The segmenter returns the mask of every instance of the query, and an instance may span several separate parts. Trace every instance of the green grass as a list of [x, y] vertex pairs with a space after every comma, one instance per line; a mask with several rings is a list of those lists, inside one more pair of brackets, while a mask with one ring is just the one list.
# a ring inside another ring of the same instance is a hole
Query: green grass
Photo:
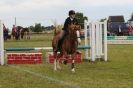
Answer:
[[52, 45], [51, 42], [53, 35], [52, 34], [46, 35], [48, 34], [37, 34], [39, 35], [36, 34], [34, 35], [32, 35], [30, 40], [25, 40], [27, 39], [21, 40], [9, 40], [5, 42], [5, 46], [6, 48], [19, 47], [38, 47], [51, 46]]
[[[95, 63], [87, 62], [83, 62], [79, 64], [76, 64], [76, 73], [72, 74], [70, 70], [71, 65], [70, 64], [66, 65], [61, 64], [62, 70], [54, 72], [53, 69], [53, 64], [49, 64], [45, 62], [43, 64], [37, 65], [12, 65], [0, 66], [0, 88], [75, 88], [102, 88], [133, 88], [133, 45], [108, 45], [108, 62], [101, 61], [103, 62], [96, 61]], [[13, 40], [9, 40], [5, 42], [5, 46], [6, 48], [13, 47], [38, 47], [51, 46], [52, 33], [51, 35], [47, 35], [43, 34], [45, 35], [36, 35], [32, 36], [31, 40], [23, 40], [19, 41]], [[49, 77], [55, 80], [52, 80], [46, 77]], [[65, 84], [60, 83], [61, 80]], [[45, 60], [47, 58], [44, 58], [44, 62]]]

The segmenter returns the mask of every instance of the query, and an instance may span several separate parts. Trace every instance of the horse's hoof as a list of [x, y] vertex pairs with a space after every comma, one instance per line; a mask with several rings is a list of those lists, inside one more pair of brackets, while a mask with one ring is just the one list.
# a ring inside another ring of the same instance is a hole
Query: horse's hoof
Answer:
[[71, 70], [73, 72], [71, 73], [75, 73], [75, 69], [74, 68]]
[[57, 69], [54, 69], [54, 71], [57, 71]]
[[54, 68], [54, 71], [57, 71], [57, 68]]
[[63, 64], [64, 63], [66, 66], [67, 64], [67, 60], [64, 60]]
[[61, 67], [59, 66], [57, 66], [57, 69], [61, 70]]

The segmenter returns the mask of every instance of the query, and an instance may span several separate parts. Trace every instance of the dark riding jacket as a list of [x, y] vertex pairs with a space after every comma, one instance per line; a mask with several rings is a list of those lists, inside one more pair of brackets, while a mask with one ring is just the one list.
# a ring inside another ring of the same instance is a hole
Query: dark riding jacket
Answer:
[[72, 24], [76, 24], [77, 26], [78, 22], [76, 18], [75, 17], [72, 21], [70, 17], [69, 17], [65, 20], [64, 27], [62, 30], [64, 30], [66, 35], [67, 34], [69, 33], [68, 28], [69, 25]]

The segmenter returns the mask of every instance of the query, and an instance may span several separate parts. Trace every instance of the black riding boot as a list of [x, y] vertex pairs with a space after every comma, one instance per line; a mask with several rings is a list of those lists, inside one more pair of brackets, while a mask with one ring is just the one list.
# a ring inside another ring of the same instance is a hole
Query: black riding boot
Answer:
[[58, 42], [58, 50], [61, 51], [62, 47], [62, 40], [61, 38]]

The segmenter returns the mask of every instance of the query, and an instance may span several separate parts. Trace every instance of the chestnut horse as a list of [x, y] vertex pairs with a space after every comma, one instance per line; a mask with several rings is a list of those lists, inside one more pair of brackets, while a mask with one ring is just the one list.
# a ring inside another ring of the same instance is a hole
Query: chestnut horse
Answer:
[[[81, 41], [80, 39], [80, 35], [79, 35], [81, 27], [78, 25], [77, 25], [72, 24], [68, 26], [69, 34], [65, 36], [60, 47], [61, 47], [61, 50], [57, 50], [56, 52], [55, 48], [56, 50], [56, 46], [58, 38], [59, 33], [56, 33], [56, 29], [55, 31], [55, 35], [52, 42], [53, 51], [55, 60], [54, 61], [54, 70], [61, 69], [60, 65], [59, 64], [60, 56], [61, 58], [64, 54], [65, 59], [64, 57], [65, 60], [63, 61], [67, 62], [67, 58], [69, 53], [71, 56], [72, 62], [71, 71], [74, 72], [75, 72], [75, 62], [74, 57], [76, 53], [78, 45]], [[60, 52], [58, 55], [57, 52]]]

